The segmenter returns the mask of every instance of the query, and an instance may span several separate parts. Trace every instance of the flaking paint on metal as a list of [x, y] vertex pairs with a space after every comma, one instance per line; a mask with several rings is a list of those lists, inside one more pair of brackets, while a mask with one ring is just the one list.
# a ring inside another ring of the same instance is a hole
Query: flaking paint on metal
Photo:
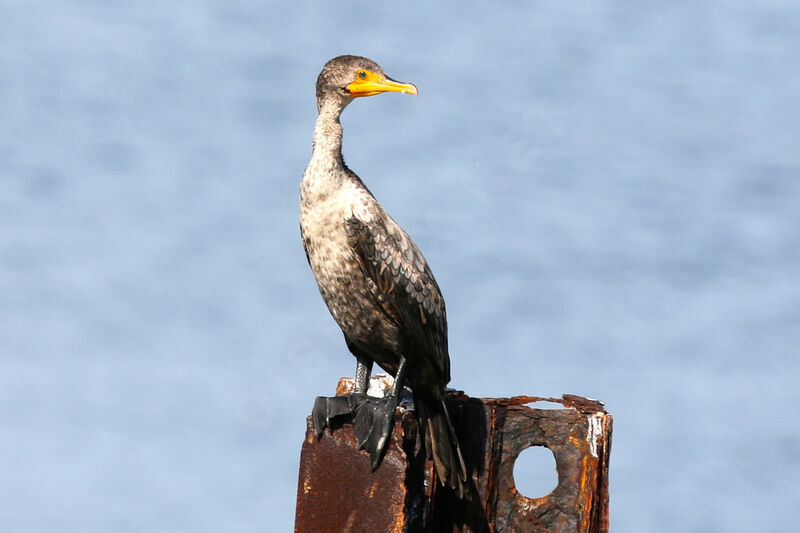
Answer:
[[588, 428], [587, 441], [589, 442], [590, 452], [594, 458], [598, 458], [598, 451], [597, 453], [598, 444], [597, 440], [602, 435], [603, 413], [596, 413], [587, 416], [588, 424]]

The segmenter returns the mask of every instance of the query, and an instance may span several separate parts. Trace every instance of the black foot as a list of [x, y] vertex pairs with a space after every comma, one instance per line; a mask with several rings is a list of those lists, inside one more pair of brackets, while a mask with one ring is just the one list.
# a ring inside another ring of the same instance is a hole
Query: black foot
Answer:
[[377, 398], [362, 396], [355, 406], [354, 429], [361, 449], [365, 449], [369, 452], [373, 472], [380, 465], [388, 443], [394, 424], [395, 409], [398, 404], [397, 397], [389, 395], [383, 398]]
[[333, 420], [343, 417], [350, 417], [354, 414], [356, 406], [363, 395], [358, 395], [354, 394], [349, 396], [321, 397], [317, 397], [312, 412], [312, 420], [314, 432], [317, 439], [321, 437], [323, 432], [326, 427], [332, 427]]

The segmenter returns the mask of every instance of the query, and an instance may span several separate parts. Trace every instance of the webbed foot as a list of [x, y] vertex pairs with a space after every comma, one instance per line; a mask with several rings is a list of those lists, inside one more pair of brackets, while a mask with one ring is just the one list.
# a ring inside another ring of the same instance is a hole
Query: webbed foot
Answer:
[[365, 394], [368, 388], [372, 364], [370, 360], [358, 359], [356, 372], [354, 392], [348, 396], [324, 397], [317, 397], [312, 412], [313, 429], [316, 437], [320, 438], [326, 426], [333, 429], [332, 424], [339, 425], [349, 418], [353, 420], [354, 428], [360, 449], [366, 449], [370, 455], [371, 467], [373, 471], [377, 469], [384, 455], [393, 429], [395, 412], [399, 402], [405, 380], [407, 362], [405, 358], [400, 358], [391, 392], [383, 398], [370, 397]]
[[373, 471], [379, 466], [385, 453], [394, 424], [395, 411], [398, 404], [398, 397], [390, 395], [383, 398], [363, 397], [355, 406], [354, 429], [361, 449], [365, 449], [370, 453], [371, 467]]
[[344, 417], [351, 417], [354, 413], [355, 407], [359, 401], [353, 396], [364, 396], [360, 394], [354, 395], [344, 396], [325, 397], [321, 396], [316, 398], [312, 412], [312, 420], [314, 433], [317, 439], [321, 437], [323, 432], [326, 427], [331, 427], [335, 420]]

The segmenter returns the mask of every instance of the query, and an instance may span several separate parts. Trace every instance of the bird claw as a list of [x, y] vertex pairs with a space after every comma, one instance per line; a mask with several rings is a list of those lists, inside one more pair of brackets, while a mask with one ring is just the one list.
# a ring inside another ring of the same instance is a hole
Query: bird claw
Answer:
[[365, 449], [369, 452], [372, 471], [376, 470], [380, 464], [385, 453], [394, 424], [394, 417], [398, 399], [392, 396], [381, 398], [364, 397], [355, 407], [354, 428], [360, 449]]

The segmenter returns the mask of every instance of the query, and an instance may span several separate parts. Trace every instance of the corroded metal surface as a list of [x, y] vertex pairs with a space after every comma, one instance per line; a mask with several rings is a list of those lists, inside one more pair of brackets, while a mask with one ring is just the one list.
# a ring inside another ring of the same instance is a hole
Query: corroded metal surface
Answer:
[[[522, 397], [490, 399], [470, 398], [462, 393], [451, 392], [448, 404], [472, 480], [471, 499], [461, 501], [448, 489], [438, 485], [430, 461], [426, 461], [417, 436], [416, 419], [411, 411], [400, 407], [391, 443], [384, 462], [375, 473], [370, 472], [368, 454], [359, 450], [350, 425], [346, 424], [315, 441], [309, 426], [302, 450], [297, 509], [296, 532], [366, 531], [539, 533], [544, 532], [601, 533], [608, 531], [608, 464], [611, 440], [612, 418], [598, 401], [570, 395], [559, 398]], [[526, 498], [515, 489], [513, 473], [514, 463], [518, 455], [529, 446], [545, 446], [554, 453], [559, 482], [552, 492], [540, 498]], [[566, 409], [536, 409], [526, 404], [542, 400], [561, 403]], [[348, 382], [342, 381], [338, 394], [349, 393]], [[383, 387], [387, 384], [382, 381], [375, 386]]]
[[302, 449], [295, 530], [304, 533], [380, 531], [393, 532], [404, 532], [406, 523], [404, 508], [407, 497], [406, 474], [409, 465], [400, 441], [403, 430], [398, 421], [382, 464], [375, 473], [371, 472], [369, 455], [359, 451], [352, 425], [347, 424], [333, 432], [327, 430], [318, 442], [313, 435], [313, 429], [309, 420]]
[[[506, 408], [497, 421], [502, 423], [503, 442], [496, 474], [496, 488], [497, 496], [494, 525], [495, 531], [536, 532], [602, 532], [608, 530], [607, 473], [608, 446], [606, 440], [610, 438], [611, 416], [601, 412], [586, 414], [570, 409], [552, 411], [512, 405]], [[522, 451], [531, 446], [545, 446], [554, 453], [559, 480], [557, 486], [550, 494], [539, 498], [527, 498], [517, 491], [514, 483], [513, 470], [515, 460]]]

